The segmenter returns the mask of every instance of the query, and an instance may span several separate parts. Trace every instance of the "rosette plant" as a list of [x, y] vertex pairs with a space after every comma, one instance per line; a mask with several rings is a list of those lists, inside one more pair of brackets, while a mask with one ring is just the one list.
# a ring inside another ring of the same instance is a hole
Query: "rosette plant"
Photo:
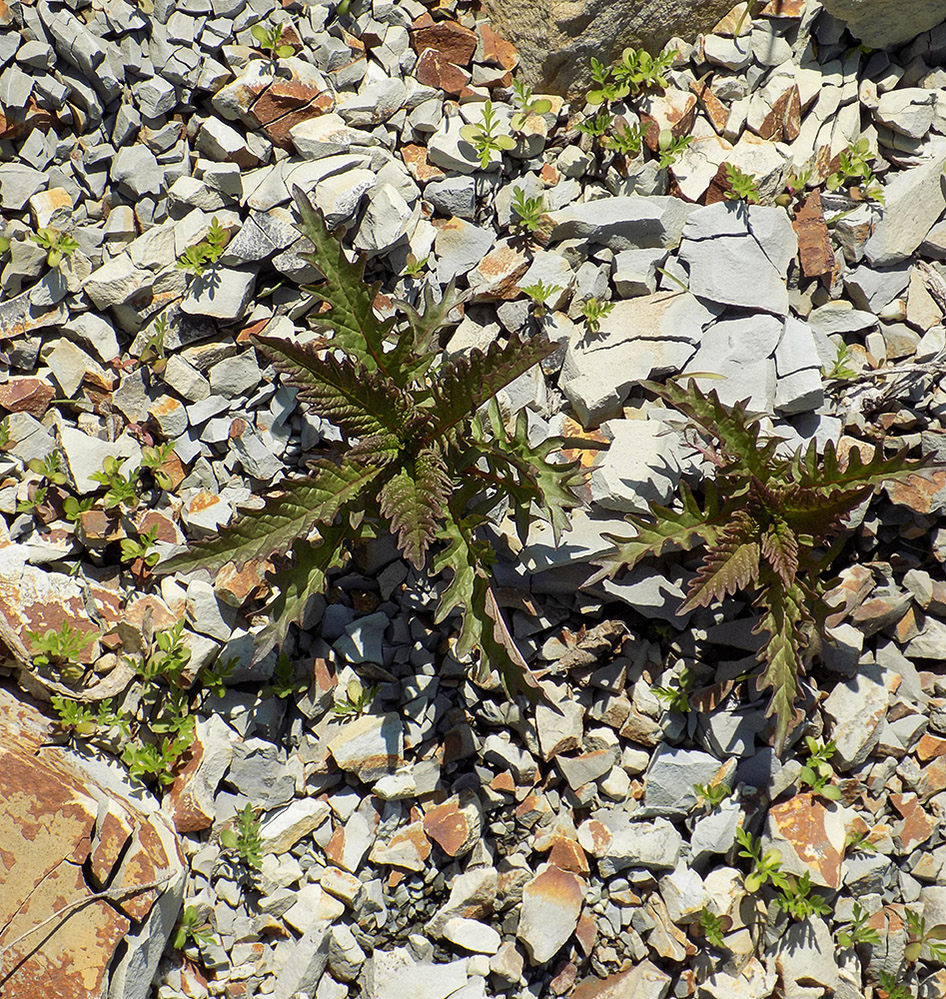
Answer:
[[252, 559], [274, 559], [272, 619], [257, 641], [256, 660], [284, 638], [290, 622], [300, 622], [310, 597], [326, 590], [328, 573], [344, 565], [353, 545], [389, 531], [408, 563], [444, 581], [433, 622], [440, 623], [456, 610], [461, 614], [457, 655], [479, 649], [482, 672], [498, 667], [508, 685], [521, 677], [525, 664], [503, 622], [490, 577], [496, 551], [483, 532], [489, 515], [506, 502], [523, 540], [536, 513], [548, 520], [557, 539], [576, 504], [577, 464], [548, 460], [561, 443], [556, 438], [530, 445], [524, 411], [510, 431], [501, 416], [495, 394], [555, 350], [547, 340], [510, 337], [508, 343], [445, 361], [436, 336], [450, 312], [464, 300], [450, 283], [438, 302], [428, 286], [418, 305], [396, 302], [401, 315], [380, 319], [373, 306], [381, 283], [365, 284], [363, 259], [354, 261], [298, 187], [292, 192], [302, 220], [297, 226], [315, 248], [304, 256], [325, 279], [303, 289], [325, 304], [315, 320], [332, 334], [304, 344], [290, 338], [256, 335], [251, 340], [298, 392], [297, 401], [338, 428], [343, 438], [337, 453], [310, 461], [308, 475], [288, 478], [269, 488], [263, 508], [243, 513], [228, 528], [157, 565], [156, 572], [218, 570], [230, 562], [239, 568]]

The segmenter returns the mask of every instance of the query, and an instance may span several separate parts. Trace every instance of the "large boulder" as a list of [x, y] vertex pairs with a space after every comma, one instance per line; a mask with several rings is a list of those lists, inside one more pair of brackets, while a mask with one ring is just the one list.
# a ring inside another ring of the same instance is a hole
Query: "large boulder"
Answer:
[[496, 31], [515, 45], [521, 55], [518, 76], [538, 92], [576, 98], [585, 94], [591, 85], [590, 61], [593, 56], [607, 65], [618, 58], [625, 47], [632, 46], [656, 53], [674, 36], [693, 41], [700, 32], [708, 32], [734, 5], [733, 0], [484, 0], [484, 6]]
[[34, 999], [41, 996], [76, 999], [148, 999], [155, 970], [180, 911], [187, 868], [175, 835], [152, 797], [129, 781], [122, 766], [84, 758], [62, 746], [51, 745], [48, 719], [0, 688], [0, 993], [7, 999]]
[[946, 12], [942, 0], [869, 0], [823, 0], [824, 8], [835, 17], [845, 22], [851, 33], [865, 45], [875, 48], [882, 48], [903, 43], [936, 26], [946, 19]]

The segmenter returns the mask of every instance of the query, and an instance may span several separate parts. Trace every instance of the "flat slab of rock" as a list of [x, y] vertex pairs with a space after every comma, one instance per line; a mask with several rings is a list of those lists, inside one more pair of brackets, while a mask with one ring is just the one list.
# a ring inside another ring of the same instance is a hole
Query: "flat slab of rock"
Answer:
[[685, 222], [689, 214], [697, 207], [676, 198], [666, 196], [636, 197], [617, 196], [584, 203], [577, 203], [549, 214], [555, 226], [551, 234], [551, 242], [577, 238], [584, 238], [606, 245], [616, 252], [624, 250], [657, 247], [672, 249], [678, 246]]
[[580, 916], [586, 884], [578, 875], [550, 865], [524, 887], [517, 936], [528, 952], [531, 965], [546, 964], [561, 948], [574, 932]]
[[381, 715], [365, 715], [346, 724], [328, 741], [328, 749], [341, 769], [354, 773], [363, 781], [370, 782], [394, 771], [404, 764], [404, 731], [398, 715], [390, 713]]

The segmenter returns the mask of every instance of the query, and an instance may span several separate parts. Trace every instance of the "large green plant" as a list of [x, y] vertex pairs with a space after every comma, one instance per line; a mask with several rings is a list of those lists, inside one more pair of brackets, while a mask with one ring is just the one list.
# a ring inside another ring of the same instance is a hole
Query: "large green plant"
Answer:
[[480, 535], [489, 513], [506, 500], [523, 539], [535, 509], [550, 522], [556, 540], [567, 524], [569, 509], [579, 504], [572, 487], [579, 481], [575, 465], [548, 461], [560, 442], [550, 439], [535, 447], [528, 442], [526, 415], [521, 413], [512, 432], [505, 428], [494, 394], [555, 350], [547, 340], [511, 340], [445, 363], [435, 335], [461, 297], [450, 284], [438, 303], [428, 288], [420, 309], [399, 301], [404, 320], [378, 318], [372, 306], [381, 283], [365, 284], [363, 259], [353, 263], [298, 187], [293, 192], [302, 220], [298, 228], [313, 244], [316, 252], [304, 255], [326, 280], [304, 289], [328, 305], [317, 321], [332, 330], [332, 338], [307, 344], [258, 335], [252, 340], [298, 390], [298, 401], [338, 427], [344, 439], [338, 454], [310, 462], [310, 475], [281, 482], [267, 494], [264, 508], [241, 515], [228, 529], [157, 566], [156, 571], [217, 570], [230, 561], [240, 568], [250, 559], [281, 557], [274, 581], [277, 592], [270, 606], [273, 622], [259, 638], [257, 659], [282, 639], [290, 622], [300, 620], [310, 596], [325, 590], [327, 572], [343, 565], [351, 545], [389, 529], [409, 563], [436, 576], [449, 571], [434, 618], [439, 623], [457, 608], [463, 613], [457, 654], [481, 650], [481, 668], [500, 667], [507, 682], [516, 678], [524, 665], [503, 622], [491, 585], [492, 544]]
[[885, 481], [910, 474], [927, 465], [927, 460], [907, 460], [903, 452], [885, 459], [880, 446], [866, 463], [855, 448], [844, 466], [830, 441], [820, 456], [814, 442], [787, 458], [777, 453], [779, 439], [762, 433], [759, 416], [747, 413], [747, 399], [730, 408], [721, 403], [715, 390], [705, 395], [693, 381], [686, 387], [672, 381], [664, 385], [646, 381], [642, 385], [689, 417], [692, 444], [714, 465], [715, 476], [705, 480], [703, 505], [683, 481], [677, 510], [651, 503], [651, 520], [632, 515], [627, 518], [639, 533], [631, 539], [611, 537], [617, 547], [602, 560], [603, 569], [584, 585], [669, 551], [705, 549], [704, 559], [679, 610], [682, 614], [745, 589], [755, 592], [755, 603], [763, 612], [755, 632], [765, 637], [758, 655], [763, 667], [756, 686], [773, 691], [766, 715], [776, 717], [776, 745], [780, 752], [793, 719], [800, 675], [819, 648], [827, 614], [825, 573], [840, 550], [844, 517]]

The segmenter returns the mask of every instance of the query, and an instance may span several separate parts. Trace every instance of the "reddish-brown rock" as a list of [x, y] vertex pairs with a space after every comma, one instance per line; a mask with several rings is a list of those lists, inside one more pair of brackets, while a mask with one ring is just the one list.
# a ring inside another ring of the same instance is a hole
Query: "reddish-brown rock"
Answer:
[[414, 70], [414, 76], [422, 85], [443, 90], [447, 95], [456, 96], [470, 83], [471, 77], [469, 72], [452, 62], [441, 52], [436, 49], [428, 48], [419, 57]]
[[480, 42], [475, 53], [475, 58], [479, 62], [495, 65], [511, 71], [517, 66], [519, 59], [518, 53], [514, 45], [497, 34], [487, 22], [479, 22], [474, 29], [479, 37]]
[[334, 98], [311, 83], [295, 80], [278, 80], [267, 87], [253, 105], [250, 113], [274, 143], [285, 149], [293, 149], [290, 133], [292, 127], [302, 122], [329, 112], [334, 108]]
[[793, 227], [798, 238], [800, 262], [803, 274], [809, 278], [830, 274], [835, 266], [835, 259], [821, 203], [820, 191], [816, 189], [809, 195], [804, 204], [798, 211], [793, 221]]
[[460, 66], [469, 66], [477, 45], [477, 36], [475, 32], [454, 21], [444, 21], [411, 30], [411, 44], [418, 57], [431, 50], [437, 51], [448, 62]]
[[774, 142], [790, 142], [797, 138], [801, 128], [801, 114], [800, 95], [797, 87], [794, 83], [790, 88], [783, 93], [774, 103], [771, 110], [764, 118], [759, 128], [759, 136]]
[[841, 867], [846, 835], [842, 816], [836, 804], [828, 806], [813, 794], [803, 793], [773, 805], [769, 810], [766, 828], [767, 836], [764, 848], [775, 847], [782, 854], [782, 870], [799, 875], [809, 872], [813, 884], [837, 890], [841, 882]]
[[553, 866], [549, 866], [523, 888], [521, 912], [516, 935], [527, 950], [532, 964], [544, 964], [556, 954], [571, 936], [577, 926], [582, 907], [586, 884], [584, 880], [571, 872], [563, 871]]
[[471, 850], [479, 838], [482, 827], [482, 817], [476, 796], [468, 791], [452, 797], [442, 804], [433, 807], [425, 815], [423, 821], [424, 832], [432, 840], [450, 857], [461, 857]]
[[45, 379], [32, 376], [12, 376], [0, 388], [0, 406], [12, 412], [25, 412], [38, 419], [43, 416], [55, 394], [55, 387]]

